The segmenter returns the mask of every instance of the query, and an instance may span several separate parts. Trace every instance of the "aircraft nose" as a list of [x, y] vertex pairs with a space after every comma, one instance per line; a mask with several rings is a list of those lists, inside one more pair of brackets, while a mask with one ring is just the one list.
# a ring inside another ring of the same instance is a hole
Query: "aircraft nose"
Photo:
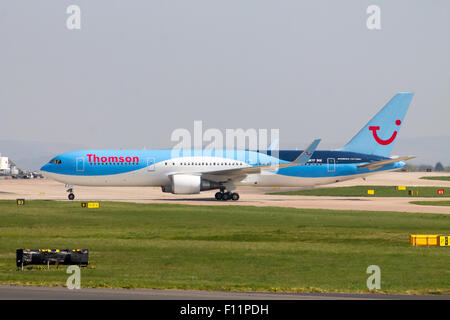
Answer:
[[50, 165], [48, 163], [46, 164], [40, 168], [40, 171], [45, 172], [47, 172], [49, 168]]

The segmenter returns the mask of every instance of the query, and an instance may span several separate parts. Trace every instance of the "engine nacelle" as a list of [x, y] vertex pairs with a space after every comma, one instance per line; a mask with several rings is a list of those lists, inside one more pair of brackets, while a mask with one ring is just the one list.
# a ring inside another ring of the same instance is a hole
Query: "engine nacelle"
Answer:
[[175, 175], [171, 176], [171, 185], [167, 186], [161, 186], [163, 192], [170, 192], [174, 194], [196, 194], [201, 191], [215, 189], [219, 189], [221, 184], [203, 179], [199, 175], [179, 174]]
[[171, 182], [172, 193], [177, 194], [196, 194], [200, 192], [201, 186], [201, 176], [197, 175], [178, 174], [172, 176]]

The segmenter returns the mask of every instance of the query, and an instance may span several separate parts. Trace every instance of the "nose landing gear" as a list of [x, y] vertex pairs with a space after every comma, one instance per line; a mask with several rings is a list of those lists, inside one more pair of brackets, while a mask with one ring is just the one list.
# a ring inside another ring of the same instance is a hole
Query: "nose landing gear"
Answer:
[[75, 199], [75, 195], [73, 193], [73, 186], [71, 185], [66, 185], [66, 191], [69, 193], [68, 198], [69, 200], [73, 200]]

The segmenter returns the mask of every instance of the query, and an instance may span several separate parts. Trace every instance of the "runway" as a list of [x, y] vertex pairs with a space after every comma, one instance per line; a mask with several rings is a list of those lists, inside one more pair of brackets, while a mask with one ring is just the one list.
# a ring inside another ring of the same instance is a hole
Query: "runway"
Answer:
[[[264, 188], [242, 187], [237, 190], [240, 194], [240, 201], [217, 201], [213, 199], [215, 191], [209, 191], [194, 195], [177, 195], [161, 192], [160, 188], [152, 187], [81, 187], [75, 186], [76, 200], [115, 201], [125, 201], [143, 203], [170, 203], [200, 205], [244, 205], [321, 209], [389, 211], [450, 214], [450, 207], [440, 206], [422, 206], [411, 204], [411, 200], [433, 200], [433, 198], [410, 197], [402, 198], [387, 197], [383, 198], [379, 197], [374, 198], [362, 197], [328, 197], [306, 196], [289, 196], [266, 194], [269, 192], [293, 190], [293, 188]], [[0, 199], [14, 200], [18, 198], [68, 201], [66, 192], [63, 184], [45, 179], [33, 179], [31, 180], [0, 180]], [[366, 180], [358, 179], [333, 184], [323, 187], [330, 187], [360, 185], [380, 185], [433, 186], [450, 187], [450, 181], [440, 181], [419, 179], [423, 176], [450, 175], [449, 173], [423, 173], [391, 172], [370, 176]]]
[[44, 287], [22, 286], [0, 286], [0, 300], [375, 300], [381, 299], [386, 300], [450, 300], [450, 295], [400, 295], [378, 294], [356, 294], [334, 293], [275, 293], [253, 292], [235, 292], [213, 291], [181, 290], [128, 289], [83, 288], [70, 290], [64, 287]]

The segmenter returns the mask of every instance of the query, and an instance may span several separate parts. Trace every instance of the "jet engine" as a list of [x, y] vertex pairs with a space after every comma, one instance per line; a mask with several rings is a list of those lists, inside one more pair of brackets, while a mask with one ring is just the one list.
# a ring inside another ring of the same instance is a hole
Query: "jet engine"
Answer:
[[181, 174], [171, 175], [171, 184], [168, 186], [161, 186], [163, 192], [170, 192], [174, 194], [196, 194], [200, 192], [205, 190], [220, 189], [220, 184], [215, 182], [203, 179], [198, 175]]

